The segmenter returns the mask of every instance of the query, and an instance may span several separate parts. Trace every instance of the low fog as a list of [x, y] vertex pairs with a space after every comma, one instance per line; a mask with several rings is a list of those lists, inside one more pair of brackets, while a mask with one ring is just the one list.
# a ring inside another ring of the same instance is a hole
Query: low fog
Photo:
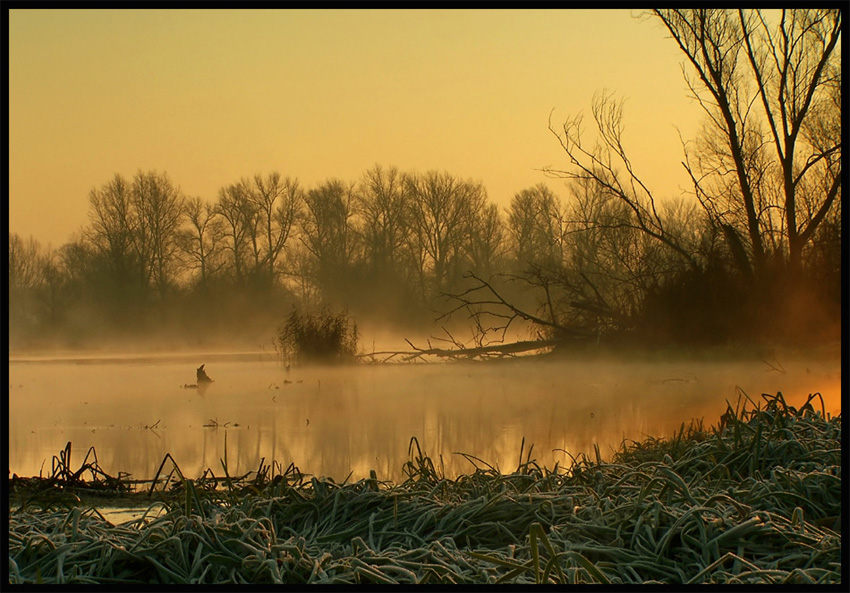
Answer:
[[[241, 473], [257, 469], [261, 459], [340, 479], [374, 470], [384, 479], [398, 479], [412, 437], [449, 475], [472, 469], [456, 452], [471, 454], [508, 472], [517, 465], [521, 448], [548, 467], [598, 447], [605, 456], [627, 440], [666, 436], [694, 418], [713, 424], [729, 405], [780, 391], [795, 406], [817, 391], [825, 413], [840, 414], [841, 211], [834, 194], [801, 193], [778, 200], [757, 184], [739, 197], [706, 184], [697, 200], [657, 200], [649, 193], [622, 190], [639, 184], [632, 168], [619, 173], [611, 153], [592, 155], [608, 164], [600, 170], [578, 147], [577, 128], [565, 124], [561, 141], [576, 170], [553, 172], [566, 180], [561, 196], [543, 184], [518, 191], [505, 209], [491, 201], [482, 182], [439, 171], [406, 171], [376, 165], [353, 182], [332, 178], [311, 188], [277, 172], [234, 180], [214, 197], [186, 197], [166, 172], [140, 171], [130, 179], [118, 174], [91, 189], [89, 223], [70, 242], [55, 248], [9, 233], [10, 471], [37, 474], [70, 441], [79, 457], [93, 446], [105, 471], [148, 477], [169, 453], [189, 476], [220, 465], [226, 437], [229, 467]], [[618, 141], [620, 110], [610, 96], [602, 95], [593, 104], [601, 134]], [[797, 200], [821, 211], [789, 231], [782, 211]], [[779, 218], [748, 219], [753, 194]], [[191, 386], [202, 363], [214, 381], [203, 389]], [[826, 180], [833, 172], [818, 160], [816, 168]]]
[[[168, 452], [187, 476], [200, 475], [207, 467], [220, 474], [226, 447], [229, 472], [240, 475], [257, 469], [261, 459], [298, 466], [303, 472], [340, 479], [367, 477], [373, 469], [381, 479], [400, 481], [412, 436], [448, 477], [475, 469], [460, 453], [466, 453], [508, 472], [517, 468], [521, 447], [543, 466], [570, 465], [570, 455], [592, 454], [596, 445], [605, 459], [625, 441], [669, 436], [692, 419], [703, 419], [705, 426], [716, 425], [727, 407], [763, 402], [761, 394], [782, 392], [789, 405], [802, 406], [811, 393], [820, 392], [827, 414], [841, 413], [841, 365], [836, 352], [816, 358], [772, 357], [631, 357], [600, 355], [536, 357], [501, 362], [285, 366], [274, 353], [215, 354], [210, 352], [176, 355], [21, 359], [10, 361], [10, 471], [19, 475], [49, 474], [50, 461], [69, 440], [73, 445], [72, 467], [81, 464], [88, 447], [95, 447], [99, 463], [107, 473], [130, 472], [136, 479], [150, 479]], [[200, 363], [214, 381], [204, 389], [190, 388]], [[814, 409], [821, 410], [821, 398], [813, 400]]]

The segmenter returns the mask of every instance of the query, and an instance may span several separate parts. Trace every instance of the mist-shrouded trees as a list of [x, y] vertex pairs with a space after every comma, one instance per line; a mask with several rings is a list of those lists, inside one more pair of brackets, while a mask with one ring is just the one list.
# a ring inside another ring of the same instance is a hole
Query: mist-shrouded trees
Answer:
[[131, 237], [142, 266], [143, 285], [153, 284], [162, 299], [173, 286], [179, 247], [177, 237], [177, 232], [181, 225], [184, 212], [183, 203], [185, 199], [166, 174], [151, 171], [137, 173], [133, 180], [131, 193], [135, 214], [135, 227]]
[[265, 176], [255, 175], [248, 195], [256, 208], [257, 232], [253, 234], [257, 247], [255, 251], [260, 257], [255, 260], [258, 272], [263, 271], [266, 283], [271, 284], [278, 276], [278, 261], [290, 237], [299, 211], [304, 199], [304, 194], [299, 185], [299, 180], [287, 177], [283, 180], [277, 171]]
[[541, 268], [551, 268], [560, 264], [564, 256], [564, 246], [565, 224], [563, 208], [560, 200], [549, 187], [542, 183], [530, 188], [526, 188], [514, 195], [509, 206], [507, 222], [507, 229], [510, 239], [516, 270], [520, 271], [529, 265]]
[[[499, 331], [519, 320], [532, 321], [544, 338], [598, 340], [603, 335], [632, 331], [641, 312], [645, 295], [669, 274], [683, 266], [681, 261], [665, 252], [664, 246], [632, 225], [629, 207], [589, 180], [576, 180], [571, 183], [569, 200], [563, 201], [545, 186], [539, 185], [515, 194], [508, 212], [507, 227], [510, 235], [511, 271], [486, 279], [475, 274], [473, 288], [455, 299], [479, 322], [480, 327], [492, 327]], [[669, 210], [668, 225], [683, 237], [689, 236], [685, 228], [694, 225], [685, 212], [676, 212], [677, 208], [665, 205], [661, 212]]]
[[37, 240], [31, 237], [25, 240], [16, 233], [9, 233], [8, 288], [10, 333], [32, 326], [37, 314], [34, 310], [36, 297], [36, 292], [43, 282], [43, 269], [41, 248]]
[[73, 313], [83, 292], [85, 282], [91, 278], [89, 267], [92, 258], [88, 251], [77, 263], [72, 256], [78, 252], [73, 248], [76, 244], [71, 242], [57, 250], [43, 246], [32, 237], [25, 240], [15, 233], [10, 233], [9, 244], [9, 321], [10, 343], [22, 337], [34, 334], [50, 340], [55, 330], [72, 321]]
[[211, 278], [215, 276], [223, 265], [221, 254], [223, 247], [224, 228], [221, 220], [216, 214], [215, 206], [196, 196], [187, 199], [184, 204], [184, 213], [186, 224], [178, 232], [177, 239], [184, 256], [185, 265], [188, 270], [197, 270], [198, 274], [196, 282], [198, 286], [206, 288]]
[[144, 276], [140, 256], [137, 251], [132, 235], [140, 220], [134, 210], [130, 185], [124, 177], [117, 174], [110, 181], [98, 188], [93, 188], [89, 194], [90, 208], [90, 225], [85, 231], [85, 235], [96, 251], [108, 275], [105, 279], [109, 285], [103, 288], [110, 294], [110, 300], [116, 298], [138, 300], [138, 296], [146, 287], [141, 283]]
[[101, 187], [92, 189], [90, 193], [90, 226], [85, 230], [86, 239], [90, 242], [106, 269], [107, 292], [120, 299], [144, 304], [155, 291], [161, 299], [174, 284], [178, 251], [177, 232], [182, 223], [184, 198], [165, 173], [139, 171], [130, 182], [118, 174]]
[[330, 179], [321, 185], [308, 191], [304, 199], [304, 208], [300, 221], [300, 241], [306, 251], [302, 253], [302, 258], [306, 258], [302, 266], [303, 271], [327, 298], [333, 300], [340, 297], [353, 278], [353, 266], [357, 257], [356, 233], [354, 227], [354, 186], [337, 179]]
[[410, 250], [418, 269], [420, 282], [423, 292], [430, 295], [436, 295], [455, 288], [464, 271], [464, 249], [468, 248], [476, 221], [485, 211], [487, 196], [483, 185], [472, 181], [459, 179], [447, 173], [431, 171], [418, 175], [410, 175], [407, 182], [411, 205], [410, 226]]
[[247, 272], [246, 268], [250, 265], [250, 248], [252, 235], [256, 237], [257, 212], [255, 204], [249, 199], [249, 189], [248, 184], [244, 181], [222, 187], [219, 191], [218, 199], [215, 206], [215, 213], [222, 221], [225, 251], [229, 253], [229, 261], [231, 268], [233, 280], [238, 284], [245, 279]]
[[494, 204], [486, 204], [480, 212], [473, 217], [466, 246], [467, 262], [466, 269], [461, 271], [461, 275], [473, 269], [485, 275], [493, 274], [499, 270], [505, 255], [505, 233], [501, 214], [498, 207]]
[[360, 235], [363, 246], [363, 255], [368, 266], [368, 272], [374, 280], [404, 281], [407, 272], [405, 248], [408, 242], [411, 212], [410, 196], [406, 182], [406, 176], [395, 167], [383, 168], [377, 165], [365, 172], [359, 186], [355, 198], [357, 210], [361, 221]]
[[42, 270], [40, 265], [41, 251], [38, 241], [31, 237], [25, 240], [16, 233], [9, 232], [9, 258], [8, 267], [9, 291], [25, 291], [36, 287], [41, 279]]
[[420, 288], [421, 261], [411, 228], [412, 214], [412, 200], [407, 181], [408, 176], [394, 167], [383, 167], [376, 165], [364, 173], [357, 185], [354, 199], [357, 239], [360, 245], [358, 270], [360, 295], [356, 303], [350, 301], [349, 306], [357, 305], [371, 315], [379, 310], [386, 318], [385, 323], [396, 323], [400, 320], [408, 321], [417, 316], [426, 299]]
[[212, 213], [216, 233], [221, 228], [222, 245], [227, 264], [223, 271], [237, 286], [249, 279], [255, 286], [269, 288], [274, 284], [282, 272], [281, 256], [287, 246], [305, 195], [297, 179], [288, 177], [284, 178], [276, 171], [265, 176], [258, 174], [221, 188]]
[[46, 328], [64, 327], [75, 338], [118, 329], [129, 335], [158, 326], [173, 326], [176, 335], [192, 340], [206, 332], [255, 334], [279, 323], [281, 311], [339, 309], [383, 323], [433, 321], [462, 310], [478, 347], [506, 337], [508, 328], [522, 326], [526, 336], [586, 344], [603, 339], [693, 343], [787, 337], [794, 328], [832, 328], [841, 309], [840, 82], [836, 36], [840, 34], [840, 15], [824, 12], [672, 11], [655, 12], [690, 58], [690, 89], [704, 108], [708, 121], [697, 139], [685, 145], [684, 165], [694, 181], [692, 194], [657, 197], [634, 168], [625, 147], [623, 104], [604, 92], [591, 101], [595, 141], [587, 145], [580, 116], [568, 119], [558, 131], [550, 125], [568, 159], [565, 167], [547, 172], [566, 181], [563, 197], [543, 183], [517, 191], [506, 208], [490, 202], [483, 184], [444, 172], [413, 173], [375, 165], [353, 184], [333, 177], [309, 189], [276, 172], [255, 175], [221, 187], [215, 200], [184, 196], [165, 173], [139, 171], [131, 180], [118, 175], [90, 191], [89, 223], [74, 240], [54, 251], [10, 233], [9, 260], [10, 335], [46, 335]]

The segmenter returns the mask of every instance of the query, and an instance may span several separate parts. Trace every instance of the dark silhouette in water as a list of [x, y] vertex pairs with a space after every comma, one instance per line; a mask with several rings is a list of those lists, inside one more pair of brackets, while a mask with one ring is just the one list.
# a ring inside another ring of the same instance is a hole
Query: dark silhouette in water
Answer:
[[192, 389], [198, 389], [202, 394], [213, 380], [207, 375], [204, 369], [205, 363], [196, 369], [196, 384], [184, 384], [181, 388]]
[[202, 364], [196, 371], [197, 378], [197, 382], [199, 385], [203, 383], [210, 383], [214, 381], [206, 374], [204, 368], [206, 364]]

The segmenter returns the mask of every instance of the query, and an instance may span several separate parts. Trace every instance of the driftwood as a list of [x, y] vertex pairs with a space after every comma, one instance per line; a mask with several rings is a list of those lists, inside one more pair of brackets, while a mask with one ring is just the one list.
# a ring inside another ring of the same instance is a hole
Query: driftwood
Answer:
[[205, 391], [206, 389], [213, 381], [206, 373], [204, 369], [205, 364], [203, 364], [196, 369], [196, 383], [192, 384], [183, 384], [180, 388], [189, 389], [197, 389], [201, 392]]
[[386, 362], [398, 357], [407, 362], [417, 359], [421, 359], [427, 356], [434, 356], [442, 358], [472, 360], [478, 358], [498, 358], [510, 356], [525, 352], [551, 348], [563, 343], [563, 340], [551, 339], [547, 340], [533, 340], [474, 347], [470, 348], [460, 347], [451, 349], [445, 348], [419, 348], [409, 341], [405, 340], [414, 351], [390, 351], [374, 352], [360, 355], [361, 358], [369, 358], [377, 362], [379, 357], [383, 357], [379, 362]]
[[197, 381], [198, 384], [209, 383], [214, 382], [206, 373], [204, 369], [205, 365], [206, 364], [202, 364], [196, 371]]

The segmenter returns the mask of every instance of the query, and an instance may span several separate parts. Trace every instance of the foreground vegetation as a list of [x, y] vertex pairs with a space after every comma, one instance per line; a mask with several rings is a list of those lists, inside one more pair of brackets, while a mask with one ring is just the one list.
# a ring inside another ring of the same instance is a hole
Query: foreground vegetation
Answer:
[[263, 464], [248, 476], [230, 477], [223, 458], [224, 478], [216, 478], [209, 470], [197, 480], [184, 479], [175, 464], [163, 487], [159, 479], [169, 459], [165, 459], [149, 491], [158, 498], [143, 518], [114, 526], [92, 509], [60, 501], [87, 471], [102, 489], [117, 488], [89, 455], [76, 473], [57, 460], [51, 478], [10, 481], [10, 491], [21, 507], [10, 511], [10, 583], [639, 583], [841, 583], [841, 417], [828, 417], [816, 393], [799, 408], [788, 406], [781, 393], [756, 403], [745, 395], [710, 428], [695, 420], [670, 438], [623, 444], [610, 463], [581, 454], [566, 467], [542, 468], [532, 460], [532, 449], [520, 452], [518, 468], [509, 475], [468, 454], [475, 471], [450, 480], [412, 438], [404, 482], [395, 486], [372, 477], [349, 484], [308, 477], [291, 464], [284, 472]]

